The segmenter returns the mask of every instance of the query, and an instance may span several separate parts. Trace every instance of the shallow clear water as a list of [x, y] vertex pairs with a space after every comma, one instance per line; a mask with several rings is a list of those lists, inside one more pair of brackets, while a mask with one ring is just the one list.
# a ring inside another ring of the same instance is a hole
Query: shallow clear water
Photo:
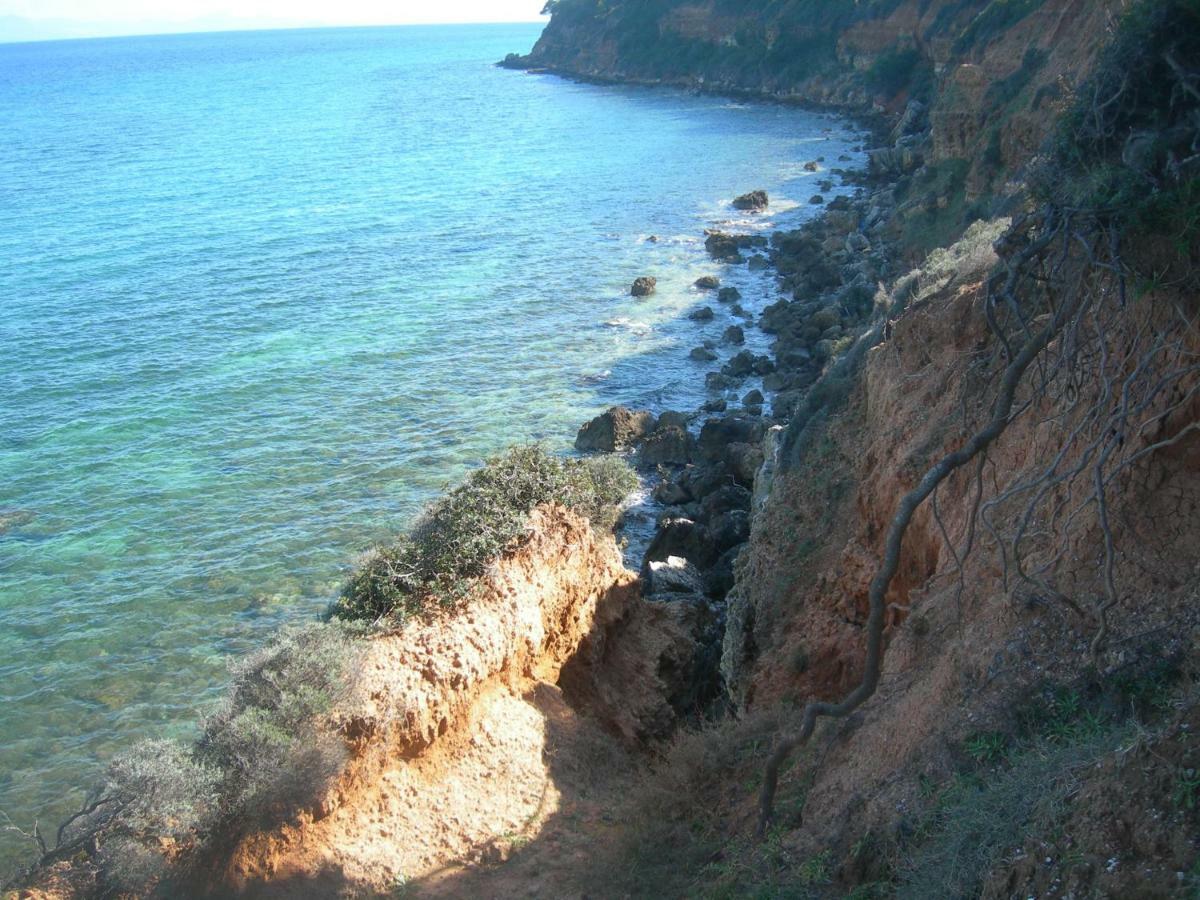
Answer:
[[[686, 360], [686, 349], [730, 324], [726, 309], [703, 327], [686, 320], [686, 310], [707, 300], [688, 286], [701, 274], [719, 271], [703, 254], [702, 229], [714, 224], [797, 224], [820, 177], [802, 170], [805, 159], [849, 153], [859, 136], [835, 117], [672, 92], [590, 86], [496, 69], [491, 62], [533, 44], [536, 25], [219, 34], [0, 46], [0, 655], [0, 809], [20, 823], [54, 820], [112, 752], [145, 734], [184, 733], [222, 684], [226, 660], [284, 622], [316, 613], [333, 595], [357, 551], [401, 528], [432, 494], [490, 451], [529, 438], [566, 448], [580, 422], [615, 402], [693, 409], [703, 399], [702, 368]], [[772, 218], [741, 221], [727, 203], [737, 193], [761, 186], [773, 195]], [[769, 277], [743, 269], [720, 276], [746, 289], [748, 307], [769, 301]], [[641, 273], [659, 276], [659, 293], [644, 302], [627, 297], [629, 283]], [[0, 835], [0, 862], [14, 853], [12, 835]]]

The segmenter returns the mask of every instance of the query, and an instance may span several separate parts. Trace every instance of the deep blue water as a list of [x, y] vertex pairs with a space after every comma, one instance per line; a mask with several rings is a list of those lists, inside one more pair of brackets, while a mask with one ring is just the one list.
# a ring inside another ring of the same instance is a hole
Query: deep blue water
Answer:
[[[529, 438], [566, 448], [579, 423], [614, 402], [693, 409], [703, 398], [703, 368], [685, 359], [688, 348], [730, 324], [726, 310], [701, 327], [684, 314], [707, 300], [688, 286], [710, 271], [743, 288], [752, 309], [771, 300], [769, 275], [719, 271], [702, 253], [703, 227], [800, 222], [819, 178], [801, 167], [818, 154], [833, 162], [859, 140], [847, 124], [829, 116], [666, 91], [589, 86], [497, 69], [491, 62], [533, 44], [536, 25], [241, 33], [0, 45], [0, 808], [19, 823], [53, 820], [112, 753], [145, 734], [183, 733], [222, 685], [226, 660], [287, 620], [312, 615], [328, 602], [358, 551], [402, 527], [432, 494], [492, 450]], [[772, 217], [742, 220], [728, 205], [734, 195], [761, 186], [773, 195]], [[659, 293], [644, 302], [626, 296], [634, 276], [657, 275]], [[17, 845], [0, 834], [0, 862]]]

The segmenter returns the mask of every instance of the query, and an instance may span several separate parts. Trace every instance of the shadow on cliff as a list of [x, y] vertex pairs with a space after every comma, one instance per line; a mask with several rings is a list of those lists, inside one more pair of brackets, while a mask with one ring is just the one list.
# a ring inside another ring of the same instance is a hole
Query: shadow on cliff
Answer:
[[[542, 807], [519, 832], [500, 835], [471, 849], [465, 856], [418, 879], [399, 882], [389, 891], [358, 882], [334, 864], [314, 872], [286, 874], [266, 884], [255, 884], [236, 896], [258, 900], [285, 898], [382, 897], [492, 898], [526, 896], [605, 896], [603, 884], [584, 884], [590, 858], [597, 846], [612, 840], [619, 831], [619, 810], [640, 767], [635, 750], [592, 717], [571, 704], [561, 687], [542, 683], [525, 692], [522, 699], [541, 714], [545, 738], [540, 754], [546, 771]], [[505, 776], [498, 766], [497, 780]], [[493, 789], [504, 790], [502, 782]]]

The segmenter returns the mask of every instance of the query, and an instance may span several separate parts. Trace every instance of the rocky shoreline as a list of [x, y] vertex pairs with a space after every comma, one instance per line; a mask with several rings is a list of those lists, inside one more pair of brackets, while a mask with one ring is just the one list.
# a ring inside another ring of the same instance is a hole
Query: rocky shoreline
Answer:
[[[719, 341], [709, 340], [689, 350], [689, 359], [712, 366], [703, 374], [708, 400], [692, 411], [611, 408], [581, 426], [574, 444], [578, 452], [626, 453], [639, 471], [650, 501], [628, 511], [618, 530], [628, 545], [626, 559], [638, 569], [648, 601], [685, 606], [696, 646], [690, 673], [682, 673], [681, 715], [711, 712], [722, 704], [722, 673], [738, 663], [726, 657], [741, 645], [725, 641], [728, 597], [738, 578], [739, 559], [749, 544], [755, 508], [767, 494], [785, 429], [821, 385], [836, 378], [835, 365], [878, 318], [877, 297], [881, 285], [898, 275], [895, 241], [889, 227], [896, 204], [889, 168], [877, 165], [875, 159], [895, 155], [914, 116], [911, 108], [882, 151], [870, 151], [870, 173], [835, 170], [845, 183], [858, 184], [856, 195], [834, 197], [819, 215], [795, 228], [762, 234], [707, 230], [704, 245], [710, 258], [726, 267], [744, 266], [774, 271], [779, 297], [756, 316], [741, 306], [739, 292], [712, 275], [699, 279], [694, 286], [741, 323], [728, 325]], [[768, 353], [739, 349], [720, 366], [717, 350], [742, 346], [750, 329], [760, 330], [770, 341]], [[761, 212], [770, 208], [765, 191], [753, 190], [734, 201], [735, 207]], [[709, 304], [688, 314], [695, 321], [711, 321], [716, 315]], [[806, 171], [823, 171], [822, 158], [805, 163]], [[651, 279], [639, 278], [630, 292], [639, 295]], [[820, 188], [828, 193], [833, 182], [823, 179]]]

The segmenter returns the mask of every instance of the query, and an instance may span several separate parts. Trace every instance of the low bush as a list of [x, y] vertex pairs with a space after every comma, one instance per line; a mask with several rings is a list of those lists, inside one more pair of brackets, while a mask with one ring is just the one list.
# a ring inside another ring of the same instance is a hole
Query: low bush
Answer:
[[972, 224], [957, 242], [946, 248], [939, 248], [932, 251], [921, 266], [918, 274], [919, 288], [916, 293], [916, 300], [922, 300], [944, 288], [953, 281], [964, 285], [987, 274], [999, 260], [993, 246], [1012, 223], [1009, 218], [1000, 218], [989, 221], [981, 220]]
[[318, 800], [329, 780], [339, 772], [345, 760], [344, 740], [321, 727], [325, 716], [345, 691], [360, 647], [354, 639], [358, 629], [342, 623], [315, 623], [281, 632], [267, 646], [232, 665], [233, 682], [223, 706], [204, 721], [195, 752], [196, 761], [221, 775], [217, 784], [220, 830], [230, 833], [246, 827], [267, 828], [281, 822]]
[[1200, 257], [1200, 156], [1197, 152], [1197, 122], [1200, 112], [1200, 2], [1194, 0], [1145, 0], [1127, 9], [1114, 38], [1102, 52], [1090, 77], [1076, 90], [1053, 143], [1030, 181], [1036, 197], [1078, 216], [1083, 211], [1141, 241], [1156, 235], [1172, 243], [1190, 279], [1195, 277], [1195, 260]]
[[538, 505], [553, 503], [570, 508], [589, 519], [596, 528], [609, 529], [616, 523], [623, 500], [637, 487], [637, 478], [620, 458], [561, 459], [536, 446], [522, 446], [488, 460], [486, 464], [431, 505], [419, 519], [409, 535], [388, 546], [378, 547], [365, 556], [331, 611], [334, 617], [350, 620], [402, 622], [411, 616], [458, 608], [466, 598], [473, 580], [483, 575], [494, 560], [519, 546], [526, 534], [528, 515]]
[[[70, 879], [78, 894], [87, 896], [187, 894], [182, 884], [192, 875], [206, 875], [209, 861], [220, 856], [248, 832], [276, 825], [316, 802], [345, 763], [343, 739], [325, 726], [325, 716], [345, 690], [359, 650], [359, 627], [341, 623], [313, 623], [280, 631], [262, 650], [234, 664], [232, 685], [220, 709], [203, 722], [199, 739], [190, 745], [180, 741], [147, 740], [114, 758], [102, 782], [88, 794], [78, 811], [61, 825], [52, 843], [33, 830], [42, 855], [33, 872], [63, 860], [71, 860]], [[179, 891], [166, 887], [168, 878]]]

